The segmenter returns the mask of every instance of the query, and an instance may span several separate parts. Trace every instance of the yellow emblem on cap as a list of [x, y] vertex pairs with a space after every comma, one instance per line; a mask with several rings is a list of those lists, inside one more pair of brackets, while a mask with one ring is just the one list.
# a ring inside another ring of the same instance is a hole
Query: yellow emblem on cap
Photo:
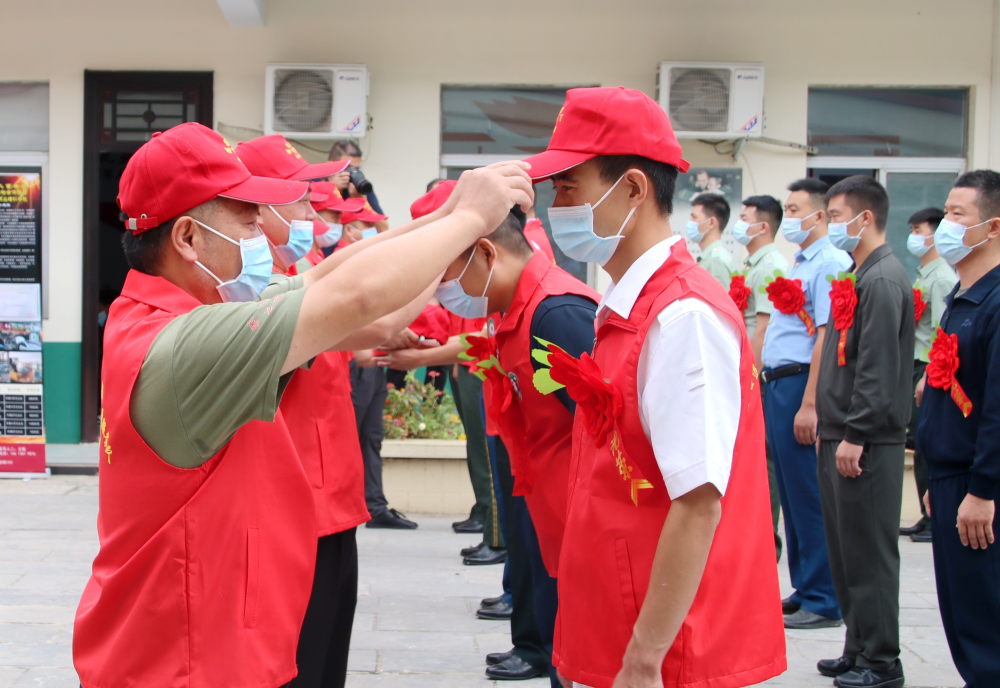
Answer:
[[286, 154], [293, 155], [298, 159], [302, 159], [302, 157], [294, 147], [287, 140], [285, 143], [286, 148], [285, 150]]
[[553, 133], [555, 133], [559, 123], [563, 117], [564, 107], [565, 106], [561, 107], [559, 112], [557, 116], [556, 122], [553, 129]]
[[224, 137], [222, 140], [224, 144], [224, 149], [227, 153], [234, 154], [235, 152], [234, 148], [231, 145]]

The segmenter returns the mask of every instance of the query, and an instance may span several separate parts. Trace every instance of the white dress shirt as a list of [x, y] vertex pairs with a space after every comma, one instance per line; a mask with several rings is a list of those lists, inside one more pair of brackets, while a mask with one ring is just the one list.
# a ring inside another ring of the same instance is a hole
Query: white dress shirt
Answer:
[[[701, 299], [686, 297], [671, 303], [659, 313], [647, 332], [638, 363], [638, 394], [642, 427], [651, 444], [670, 498], [675, 499], [704, 484], [711, 483], [724, 496], [729, 479], [741, 409], [740, 363], [742, 335], [730, 319]], [[602, 323], [612, 311], [627, 319], [644, 286], [669, 256], [672, 248], [682, 237], [674, 236], [652, 247], [631, 266], [619, 283], [610, 285], [598, 307], [597, 322]]]

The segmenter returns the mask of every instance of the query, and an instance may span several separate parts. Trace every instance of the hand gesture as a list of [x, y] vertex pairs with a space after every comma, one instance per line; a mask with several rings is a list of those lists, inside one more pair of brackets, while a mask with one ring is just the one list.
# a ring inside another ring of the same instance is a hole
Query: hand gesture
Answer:
[[482, 223], [480, 236], [486, 236], [496, 229], [516, 204], [527, 210], [534, 204], [534, 194], [530, 178], [525, 170], [529, 168], [528, 164], [521, 161], [509, 161], [471, 170], [464, 172], [449, 202], [454, 201], [452, 212], [462, 212], [469, 213], [481, 219]]
[[977, 549], [986, 549], [988, 544], [994, 544], [994, 534], [992, 526], [995, 513], [995, 501], [980, 498], [971, 494], [967, 494], [958, 510], [957, 526], [962, 544]]
[[855, 478], [861, 475], [860, 460], [864, 450], [864, 446], [853, 444], [844, 440], [838, 446], [836, 453], [836, 459], [838, 471], [845, 477], [850, 478]]
[[815, 444], [817, 436], [818, 417], [815, 406], [808, 406], [803, 404], [800, 408], [795, 417], [793, 423], [793, 432], [796, 439], [800, 444], [807, 445]]

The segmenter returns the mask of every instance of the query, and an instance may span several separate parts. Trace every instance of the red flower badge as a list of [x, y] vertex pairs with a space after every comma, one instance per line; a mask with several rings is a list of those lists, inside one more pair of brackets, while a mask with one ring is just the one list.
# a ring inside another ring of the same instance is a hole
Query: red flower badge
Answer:
[[510, 455], [515, 482], [514, 487], [514, 494], [520, 496], [530, 494], [533, 490], [533, 474], [523, 442], [525, 430], [523, 417], [519, 402], [520, 395], [509, 375], [505, 374], [497, 365], [482, 369], [485, 379], [484, 391], [488, 394], [485, 406], [490, 417], [500, 429], [501, 435]]
[[913, 291], [915, 311], [915, 321], [919, 323], [928, 305], [924, 299], [922, 289], [914, 286]]
[[747, 307], [751, 289], [746, 286], [746, 278], [745, 274], [739, 273], [732, 273], [729, 289], [729, 294], [740, 311], [744, 311]]
[[964, 417], [968, 417], [971, 412], [973, 406], [956, 379], [955, 375], [959, 366], [958, 349], [958, 338], [956, 334], [947, 335], [941, 328], [938, 328], [929, 353], [929, 362], [926, 369], [927, 384], [936, 388], [950, 391], [950, 395], [961, 411]]
[[549, 351], [550, 373], [552, 380], [565, 386], [569, 395], [582, 411], [588, 432], [595, 437], [595, 447], [601, 447], [605, 443], [623, 409], [622, 395], [616, 387], [604, 379], [599, 366], [587, 353], [583, 353], [580, 359], [575, 359], [560, 348], [550, 344]]
[[776, 271], [774, 279], [762, 286], [761, 291], [766, 293], [769, 299], [778, 311], [784, 314], [796, 314], [805, 325], [809, 336], [815, 334], [816, 330], [815, 325], [811, 317], [804, 308], [805, 302], [805, 296], [800, 279], [787, 279], [781, 275], [780, 271]]
[[853, 325], [856, 307], [858, 302], [855, 286], [856, 278], [854, 274], [841, 272], [835, 280], [832, 275], [828, 276], [831, 286], [830, 294], [831, 306], [831, 314], [835, 328], [839, 333], [837, 349], [839, 367], [846, 365], [846, 342], [848, 329]]

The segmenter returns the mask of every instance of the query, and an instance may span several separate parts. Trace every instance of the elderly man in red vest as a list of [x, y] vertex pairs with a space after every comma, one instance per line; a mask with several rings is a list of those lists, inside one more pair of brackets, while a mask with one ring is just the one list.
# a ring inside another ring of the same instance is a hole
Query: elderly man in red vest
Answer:
[[534, 376], [540, 390], [562, 385], [577, 402], [567, 520], [558, 572], [560, 605], [552, 660], [565, 681], [596, 688], [687, 685], [726, 688], [755, 684], [782, 673], [786, 663], [764, 450], [764, 430], [754, 357], [741, 315], [724, 289], [691, 258], [681, 237], [672, 236], [669, 220], [676, 174], [689, 168], [664, 110], [643, 93], [622, 88], [570, 89], [547, 151], [529, 159], [533, 181], [552, 178], [557, 197], [548, 215], [555, 243], [571, 258], [601, 264], [614, 280], [598, 308], [595, 354], [577, 359], [550, 345], [548, 373]]
[[[296, 646], [310, 594], [319, 528], [314, 490], [278, 407], [291, 373], [375, 320], [405, 306], [425, 290], [464, 249], [494, 228], [514, 204], [531, 205], [530, 182], [520, 166], [506, 164], [468, 174], [455, 192], [456, 201], [432, 215], [382, 235], [363, 253], [347, 248], [331, 258], [340, 268], [323, 276], [319, 268], [304, 275], [302, 288], [259, 300], [272, 272], [271, 252], [259, 226], [258, 204], [279, 206], [297, 202], [309, 191], [305, 182], [253, 177], [223, 137], [199, 124], [183, 124], [153, 138], [132, 157], [120, 182], [119, 204], [127, 220], [122, 244], [131, 269], [120, 297], [111, 307], [106, 328], [102, 391], [99, 551], [77, 612], [74, 635], [74, 663], [84, 688], [134, 685], [179, 688], [277, 688], [296, 676]], [[389, 274], [379, 268], [387, 263], [404, 267]]]

